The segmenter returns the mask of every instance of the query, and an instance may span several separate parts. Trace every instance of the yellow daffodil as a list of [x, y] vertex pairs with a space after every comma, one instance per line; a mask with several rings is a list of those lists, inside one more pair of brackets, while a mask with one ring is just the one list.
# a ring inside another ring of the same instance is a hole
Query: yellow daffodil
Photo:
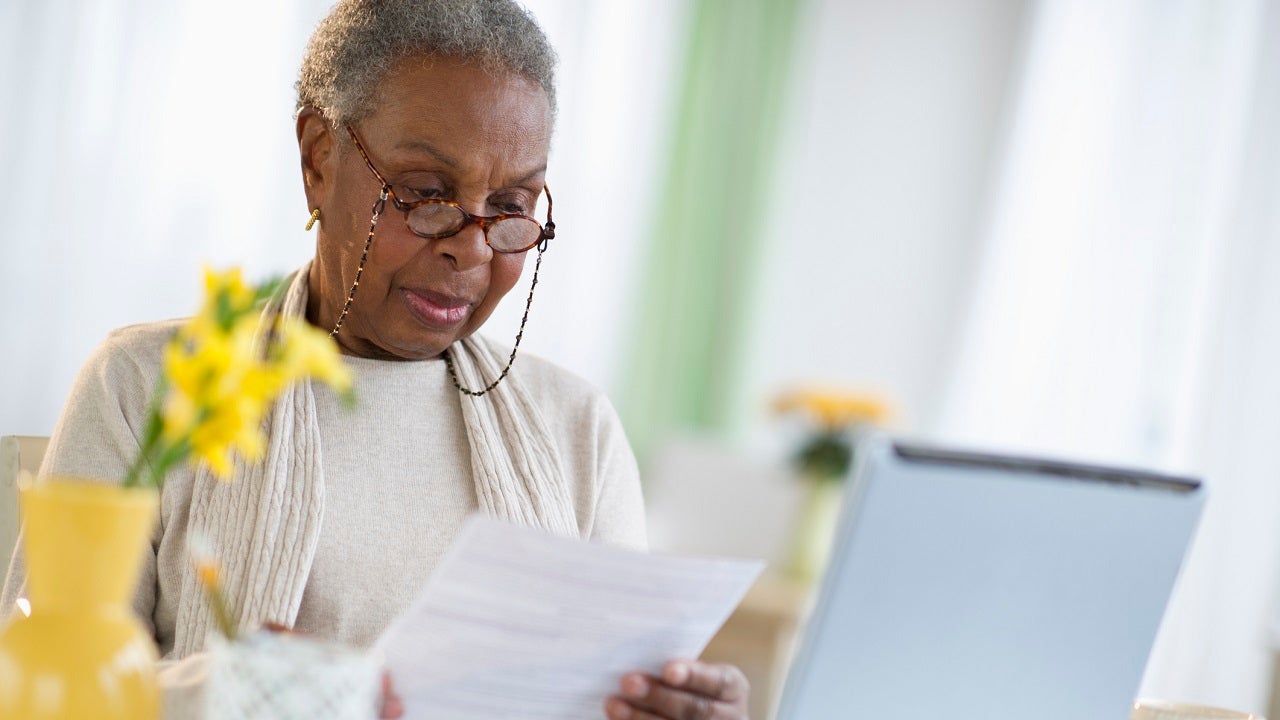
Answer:
[[245, 314], [257, 308], [262, 298], [258, 289], [245, 284], [240, 268], [236, 267], [220, 273], [206, 266], [205, 271], [205, 303], [195, 318], [197, 322], [192, 325], [211, 323], [227, 329]]
[[204, 587], [212, 589], [218, 589], [221, 587], [220, 576], [220, 567], [215, 563], [209, 562], [207, 563], [201, 563], [196, 565], [197, 578]]
[[125, 482], [136, 485], [145, 466], [153, 483], [159, 484], [168, 468], [194, 455], [220, 479], [231, 479], [236, 455], [247, 461], [256, 461], [265, 450], [264, 421], [276, 397], [293, 383], [310, 378], [329, 384], [349, 398], [351, 377], [331, 338], [299, 318], [263, 318], [261, 309], [280, 284], [246, 285], [238, 268], [222, 272], [205, 270], [205, 301], [196, 315], [179, 329], [164, 350], [162, 375], [139, 457]]
[[883, 424], [893, 414], [888, 404], [876, 396], [865, 393], [846, 392], [832, 389], [806, 388], [785, 393], [774, 400], [772, 409], [779, 414], [802, 413], [816, 424], [816, 431], [810, 434], [794, 455], [794, 462], [804, 476], [819, 480], [837, 480], [845, 476], [853, 460], [853, 439], [850, 431], [858, 426]]
[[305, 377], [315, 378], [342, 393], [350, 391], [352, 381], [350, 369], [342, 361], [340, 356], [334, 349], [334, 343], [329, 334], [310, 325], [299, 318], [282, 324], [279, 348], [279, 366], [284, 382], [292, 382]]
[[878, 397], [870, 394], [823, 389], [810, 388], [792, 391], [779, 396], [773, 403], [774, 412], [781, 414], [799, 412], [807, 413], [820, 427], [829, 430], [837, 430], [861, 423], [879, 424], [888, 420], [892, 413], [890, 406]]
[[[254, 287], [245, 284], [238, 268], [223, 273], [205, 270], [205, 301], [194, 317], [177, 331], [164, 350], [161, 376], [138, 457], [124, 484], [137, 483], [145, 466], [153, 483], [160, 484], [168, 468], [193, 456], [220, 479], [231, 480], [235, 469], [234, 456], [249, 462], [259, 459], [267, 446], [262, 427], [276, 397], [293, 383], [311, 378], [330, 384], [350, 399], [351, 376], [331, 338], [299, 318], [263, 317], [263, 307], [278, 283]], [[196, 576], [223, 634], [233, 639], [237, 631], [236, 617], [225, 595], [221, 567], [204, 539], [193, 533], [190, 551]]]
[[197, 531], [190, 534], [188, 542], [188, 551], [195, 573], [197, 581], [210, 605], [219, 628], [228, 639], [234, 639], [236, 635], [236, 622], [225, 594], [222, 581], [222, 569], [212, 549], [212, 543], [209, 538]]

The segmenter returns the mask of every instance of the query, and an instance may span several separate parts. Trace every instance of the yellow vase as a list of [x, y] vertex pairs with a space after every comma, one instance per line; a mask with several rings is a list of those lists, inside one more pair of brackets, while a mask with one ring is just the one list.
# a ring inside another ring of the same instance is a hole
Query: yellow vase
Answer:
[[153, 639], [134, 615], [131, 603], [156, 516], [157, 493], [152, 489], [129, 489], [71, 480], [46, 482], [21, 491], [30, 617], [16, 611], [0, 634], [0, 718], [11, 720], [93, 719], [98, 720], [153, 720], [159, 717], [159, 697], [155, 676], [156, 651]]

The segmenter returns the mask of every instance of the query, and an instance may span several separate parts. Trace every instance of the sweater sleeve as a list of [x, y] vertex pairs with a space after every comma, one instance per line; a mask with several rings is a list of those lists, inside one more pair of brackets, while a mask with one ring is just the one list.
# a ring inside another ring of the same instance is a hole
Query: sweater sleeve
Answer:
[[596, 477], [598, 485], [591, 539], [631, 549], [646, 550], [648, 545], [644, 505], [639, 472], [636, 460], [616, 412], [610, 403], [602, 398], [598, 419], [596, 456], [597, 460]]
[[121, 332], [112, 334], [88, 359], [78, 374], [54, 431], [41, 468], [41, 477], [70, 476], [117, 482], [123, 477], [138, 450], [139, 439], [144, 429], [148, 399], [153, 389], [156, 372], [153, 367], [149, 373], [121, 339]]

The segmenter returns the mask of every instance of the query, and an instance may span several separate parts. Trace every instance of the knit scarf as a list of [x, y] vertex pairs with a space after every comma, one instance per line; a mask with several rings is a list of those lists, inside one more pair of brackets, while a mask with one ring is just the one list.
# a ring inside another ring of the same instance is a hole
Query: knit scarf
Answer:
[[[188, 519], [190, 535], [210, 538], [223, 562], [223, 587], [243, 629], [269, 622], [292, 626], [297, 616], [321, 530], [324, 513], [325, 487], [314, 389], [309, 381], [302, 381], [282, 393], [266, 421], [269, 441], [262, 460], [251, 464], [237, 459], [233, 482], [220, 481], [204, 466], [196, 471]], [[469, 441], [472, 469], [480, 511], [487, 515], [566, 536], [580, 535], [572, 503], [563, 479], [563, 465], [545, 419], [514, 368], [501, 385], [480, 398], [458, 395]], [[194, 573], [186, 573], [182, 580], [175, 631], [174, 656], [179, 658], [201, 650], [215, 622]], [[502, 370], [501, 352], [470, 336], [448, 348], [459, 382], [465, 387], [482, 387]], [[261, 326], [264, 334], [278, 313], [301, 317], [306, 310], [310, 262], [286, 280], [286, 290], [264, 309]]]

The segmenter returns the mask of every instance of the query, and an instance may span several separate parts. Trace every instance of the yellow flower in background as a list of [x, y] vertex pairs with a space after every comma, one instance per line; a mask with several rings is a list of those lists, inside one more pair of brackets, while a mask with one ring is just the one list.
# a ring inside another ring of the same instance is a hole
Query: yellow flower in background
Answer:
[[877, 396], [867, 393], [847, 392], [827, 389], [807, 388], [784, 393], [774, 400], [773, 409], [778, 414], [801, 412], [808, 415], [819, 425], [828, 430], [838, 430], [862, 423], [881, 424], [891, 418], [892, 412], [890, 405]]
[[350, 399], [351, 376], [331, 338], [297, 317], [263, 318], [263, 305], [280, 286], [277, 281], [257, 286], [246, 284], [238, 268], [223, 272], [205, 271], [205, 300], [196, 315], [179, 329], [164, 349], [163, 370], [139, 456], [124, 483], [137, 484], [145, 467], [153, 484], [160, 484], [169, 467], [194, 455], [221, 479], [230, 480], [236, 455], [250, 462], [260, 458], [265, 449], [264, 421], [277, 396], [291, 384], [309, 378], [330, 384]]
[[808, 436], [793, 457], [795, 464], [806, 477], [821, 480], [836, 480], [846, 475], [853, 460], [854, 448], [851, 429], [863, 425], [879, 425], [891, 418], [892, 411], [888, 403], [873, 394], [841, 391], [832, 389], [806, 388], [787, 392], [777, 397], [772, 405], [776, 414], [804, 414], [815, 424], [817, 430]]

